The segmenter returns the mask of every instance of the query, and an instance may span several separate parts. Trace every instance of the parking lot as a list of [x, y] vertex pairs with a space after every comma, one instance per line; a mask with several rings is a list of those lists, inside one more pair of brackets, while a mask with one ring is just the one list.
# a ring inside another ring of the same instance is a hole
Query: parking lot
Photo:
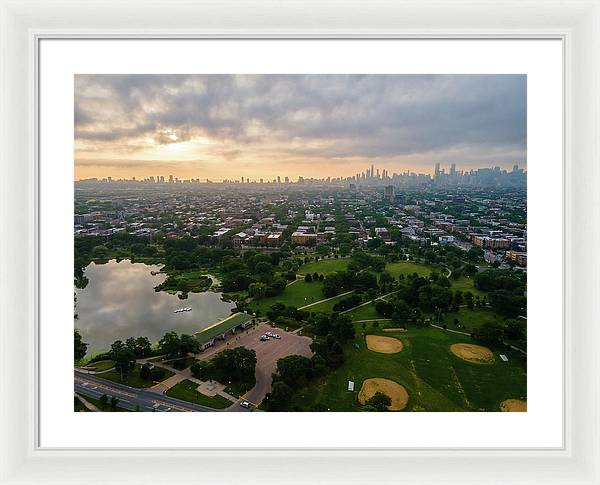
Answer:
[[[266, 324], [260, 324], [234, 336], [230, 337], [224, 342], [219, 343], [216, 347], [202, 353], [199, 357], [203, 360], [209, 359], [224, 349], [242, 346], [255, 350], [257, 355], [256, 376], [256, 386], [245, 395], [244, 399], [257, 406], [271, 389], [272, 375], [275, 371], [277, 360], [288, 355], [302, 355], [308, 357], [312, 356], [310, 345], [312, 341], [309, 337], [300, 336]], [[263, 341], [259, 338], [267, 332], [277, 333], [282, 338]], [[239, 406], [232, 406], [231, 411], [244, 410]]]

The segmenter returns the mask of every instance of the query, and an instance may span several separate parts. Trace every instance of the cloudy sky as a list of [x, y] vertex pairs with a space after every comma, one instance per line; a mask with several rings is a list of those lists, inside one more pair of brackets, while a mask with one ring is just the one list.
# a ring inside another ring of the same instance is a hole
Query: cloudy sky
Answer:
[[466, 169], [498, 165], [503, 167], [526, 166], [526, 76], [520, 75], [76, 75], [75, 80], [75, 178], [102, 177], [124, 178], [169, 175], [217, 180], [229, 178], [319, 177], [353, 175], [372, 163], [392, 173], [408, 170], [431, 174], [435, 162]]

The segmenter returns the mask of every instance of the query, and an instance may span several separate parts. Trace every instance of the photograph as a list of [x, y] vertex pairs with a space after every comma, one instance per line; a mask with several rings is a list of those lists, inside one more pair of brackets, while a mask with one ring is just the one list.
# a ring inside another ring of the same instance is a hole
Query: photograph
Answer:
[[74, 412], [527, 412], [527, 74], [222, 74], [133, 74], [74, 74], [73, 216]]

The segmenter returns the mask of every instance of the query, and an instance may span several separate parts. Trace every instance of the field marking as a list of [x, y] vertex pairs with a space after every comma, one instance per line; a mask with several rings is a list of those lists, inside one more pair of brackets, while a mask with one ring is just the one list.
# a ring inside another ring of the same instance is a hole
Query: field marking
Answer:
[[459, 391], [459, 393], [462, 397], [468, 408], [472, 408], [472, 406], [467, 397], [463, 387], [455, 371], [454, 366], [450, 364], [450, 368], [452, 372], [452, 376]]

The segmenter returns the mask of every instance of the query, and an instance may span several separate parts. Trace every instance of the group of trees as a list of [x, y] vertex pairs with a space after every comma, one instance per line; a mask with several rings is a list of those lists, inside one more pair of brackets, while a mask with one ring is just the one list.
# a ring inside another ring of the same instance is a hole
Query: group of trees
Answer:
[[304, 277], [304, 281], [308, 283], [315, 281], [323, 281], [325, 277], [323, 274], [319, 274], [316, 272], [312, 273], [314, 274], [306, 274]]
[[293, 326], [297, 326], [298, 323], [307, 319], [309, 314], [308, 311], [300, 310], [293, 306], [288, 306], [280, 302], [277, 302], [270, 307], [266, 314], [271, 321], [281, 325]]
[[144, 358], [151, 354], [151, 345], [148, 337], [130, 337], [124, 342], [120, 340], [114, 341], [111, 345], [109, 353], [110, 359], [114, 361], [115, 370], [119, 371], [121, 378], [123, 382], [134, 369], [137, 358]]
[[179, 335], [173, 331], [169, 331], [158, 341], [158, 349], [160, 353], [164, 353], [167, 358], [185, 357], [190, 353], [197, 353], [199, 350], [199, 344], [196, 338], [190, 335], [184, 334]]
[[[289, 276], [289, 271], [280, 272], [279, 264], [282, 254], [277, 252], [269, 254], [260, 253], [253, 251], [248, 251], [240, 258], [233, 256], [226, 256], [221, 260], [222, 280], [223, 291], [239, 291], [248, 290], [251, 297], [262, 298], [281, 294], [286, 287]], [[295, 273], [293, 273], [293, 279], [295, 279]]]
[[243, 388], [249, 389], [254, 386], [255, 378], [255, 371], [257, 360], [255, 351], [244, 347], [235, 347], [237, 348], [223, 350], [212, 359], [208, 361], [199, 361], [194, 363], [191, 367], [191, 371], [195, 378], [206, 380], [209, 379], [225, 383], [229, 382], [241, 384]]
[[509, 317], [516, 317], [523, 314], [526, 309], [526, 298], [525, 294], [526, 286], [526, 273], [518, 271], [494, 269], [485, 271], [477, 274], [474, 278], [474, 284], [477, 289], [489, 292], [489, 301], [490, 305], [494, 311], [501, 315]]
[[491, 348], [504, 348], [507, 341], [513, 343], [522, 349], [526, 349], [526, 320], [518, 319], [510, 319], [503, 323], [497, 322], [488, 322], [472, 331], [471, 336], [475, 341]]
[[88, 344], [84, 343], [81, 335], [78, 329], [74, 329], [74, 362], [78, 362], [85, 357], [88, 348]]

